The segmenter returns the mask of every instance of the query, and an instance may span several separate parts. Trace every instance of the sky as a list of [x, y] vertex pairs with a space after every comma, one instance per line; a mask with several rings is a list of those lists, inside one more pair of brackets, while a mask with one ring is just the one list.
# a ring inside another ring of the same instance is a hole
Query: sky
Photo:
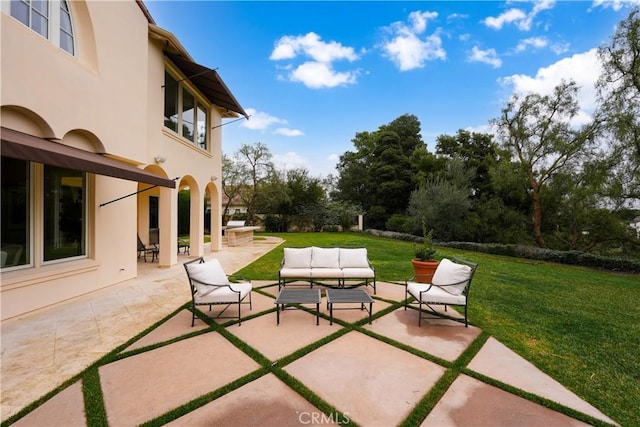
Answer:
[[514, 94], [548, 93], [563, 80], [574, 79], [581, 88], [578, 97], [581, 110], [574, 124], [588, 121], [596, 103], [594, 85], [601, 71], [596, 48], [609, 43], [617, 24], [628, 16], [632, 7], [640, 6], [640, 0], [542, 1], [323, 1], [181, 1], [145, 0], [145, 4], [158, 26], [173, 33], [198, 64], [215, 69], [249, 116], [249, 120], [223, 120], [222, 152], [232, 157], [243, 144], [266, 144], [278, 169], [305, 168], [313, 178], [335, 174], [340, 155], [355, 150], [352, 140], [358, 132], [373, 132], [404, 114], [416, 115], [421, 125], [423, 139], [432, 153], [439, 134], [455, 135], [459, 129], [491, 133], [490, 120], [498, 117], [507, 100]]

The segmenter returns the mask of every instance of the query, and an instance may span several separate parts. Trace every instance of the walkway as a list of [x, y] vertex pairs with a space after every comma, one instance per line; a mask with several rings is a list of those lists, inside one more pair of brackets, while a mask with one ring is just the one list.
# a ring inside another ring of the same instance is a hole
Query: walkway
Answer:
[[[243, 308], [243, 325], [228, 324], [223, 328], [198, 320], [192, 329], [190, 311], [179, 308], [189, 299], [185, 274], [181, 265], [165, 270], [142, 262], [140, 278], [2, 323], [2, 421], [76, 375], [115, 348], [123, 346], [110, 362], [100, 366], [98, 372], [109, 426], [131, 426], [154, 420], [171, 425], [278, 426], [334, 423], [337, 418], [364, 426], [395, 426], [410, 416], [421, 426], [541, 425], [580, 426], [591, 418], [616, 423], [478, 328], [443, 319], [429, 319], [418, 329], [416, 311], [398, 306], [404, 298], [404, 286], [379, 282], [372, 326], [365, 322], [368, 314], [359, 310], [334, 310], [334, 325], [324, 316], [316, 327], [314, 315], [304, 310], [288, 310], [281, 314], [281, 323], [277, 327], [273, 301], [279, 288], [271, 282], [254, 280], [253, 309]], [[81, 380], [75, 382], [17, 421], [14, 425], [37, 426], [64, 426], [87, 425]], [[236, 271], [280, 244], [278, 240], [265, 240], [207, 255], [219, 259], [227, 272]], [[553, 410], [563, 407], [575, 412], [580, 421]], [[169, 418], [158, 418], [177, 408]], [[321, 304], [323, 314], [327, 315], [326, 304]], [[156, 328], [137, 336], [155, 324]]]

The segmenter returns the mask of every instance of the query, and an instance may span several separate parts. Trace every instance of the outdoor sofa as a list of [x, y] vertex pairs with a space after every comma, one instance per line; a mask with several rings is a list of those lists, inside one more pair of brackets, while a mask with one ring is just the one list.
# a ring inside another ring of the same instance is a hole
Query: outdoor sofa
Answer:
[[332, 286], [320, 281], [324, 280], [337, 280], [337, 287], [345, 288], [346, 281], [358, 281], [358, 283], [350, 284], [349, 287], [366, 286], [371, 286], [376, 294], [376, 281], [375, 270], [368, 257], [367, 248], [328, 248], [312, 246], [303, 248], [285, 247], [283, 257], [278, 275], [279, 281], [279, 290], [288, 283], [299, 281], [308, 281], [312, 289], [314, 283], [320, 283], [326, 286]]

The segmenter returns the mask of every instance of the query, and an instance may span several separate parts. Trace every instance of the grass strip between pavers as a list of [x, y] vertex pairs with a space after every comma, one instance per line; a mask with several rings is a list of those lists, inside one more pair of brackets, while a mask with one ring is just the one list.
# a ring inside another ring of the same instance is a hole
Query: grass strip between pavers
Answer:
[[100, 380], [98, 369], [98, 366], [94, 366], [86, 371], [83, 377], [82, 385], [84, 404], [86, 416], [86, 422], [88, 426], [97, 427], [108, 427], [108, 422]]
[[[291, 375], [284, 371], [283, 367], [336, 339], [352, 331], [356, 331], [444, 367], [446, 372], [417, 404], [401, 425], [410, 426], [421, 424], [460, 374], [464, 374], [490, 385], [586, 423], [596, 426], [609, 426], [610, 424], [552, 401], [485, 376], [466, 368], [491, 335], [483, 331], [453, 363], [363, 328], [369, 321], [368, 317], [349, 323], [340, 319], [332, 319], [342, 328], [325, 337], [273, 362], [230, 332], [225, 328], [240, 322], [236, 319], [220, 324], [196, 308], [196, 317], [208, 324], [206, 328], [165, 341], [130, 351], [123, 351], [129, 346], [161, 325], [184, 309], [191, 311], [190, 301], [94, 362], [80, 373], [2, 422], [1, 426], [9, 426], [46, 402], [55, 395], [81, 379], [87, 425], [95, 426], [109, 426], [99, 376], [99, 367], [125, 358], [210, 332], [217, 332], [259, 364], [261, 368], [147, 422], [142, 426], [160, 426], [178, 418], [269, 373], [273, 374], [334, 421], [342, 425], [355, 425], [354, 421], [346, 417]], [[375, 296], [373, 297], [392, 305], [372, 315], [372, 321], [388, 314], [404, 306], [405, 301], [398, 302]], [[247, 320], [273, 312], [273, 308], [242, 318]], [[259, 289], [254, 290], [275, 300], [274, 296]], [[303, 310], [315, 315], [315, 309], [299, 306]], [[329, 315], [320, 312], [320, 317], [329, 320]]]

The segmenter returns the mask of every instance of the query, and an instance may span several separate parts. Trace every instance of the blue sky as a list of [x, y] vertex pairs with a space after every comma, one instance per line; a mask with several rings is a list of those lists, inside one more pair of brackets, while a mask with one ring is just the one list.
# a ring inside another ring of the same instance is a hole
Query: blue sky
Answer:
[[223, 153], [232, 155], [244, 144], [265, 143], [279, 168], [304, 167], [314, 176], [323, 177], [333, 172], [339, 155], [355, 149], [351, 141], [357, 132], [374, 131], [403, 114], [415, 114], [421, 122], [423, 138], [433, 152], [436, 136], [443, 134], [455, 134], [460, 129], [491, 133], [489, 121], [498, 116], [506, 100], [514, 93], [547, 93], [563, 79], [573, 78], [582, 88], [579, 97], [581, 112], [575, 123], [587, 121], [594, 105], [594, 84], [600, 72], [595, 49], [608, 42], [618, 24], [640, 0], [580, 1], [514, 1], [340, 2], [289, 1], [273, 2], [170, 1], [146, 0], [145, 4], [158, 25], [174, 34], [199, 64], [216, 69], [239, 102], [252, 117], [223, 126]]

